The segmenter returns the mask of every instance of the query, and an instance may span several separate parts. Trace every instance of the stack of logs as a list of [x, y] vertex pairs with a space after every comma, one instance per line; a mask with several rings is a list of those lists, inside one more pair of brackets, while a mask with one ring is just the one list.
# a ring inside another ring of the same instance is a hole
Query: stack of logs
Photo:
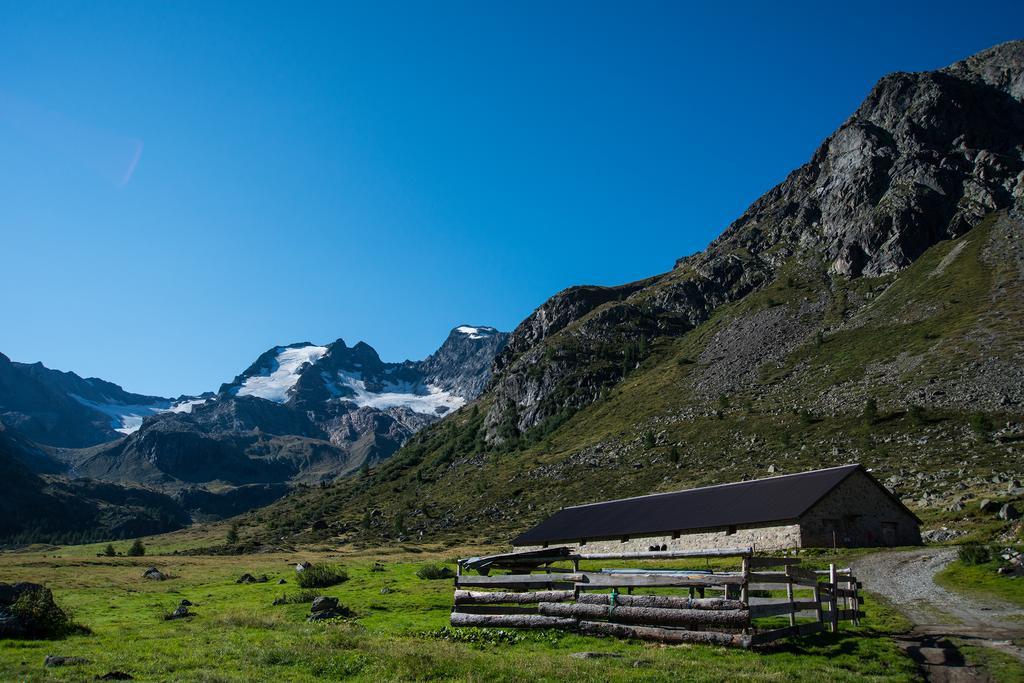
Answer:
[[[587, 556], [563, 556], [554, 561], [572, 561], [573, 570], [544, 566], [544, 572], [471, 576], [457, 575], [451, 623], [454, 627], [555, 628], [583, 633], [674, 643], [702, 643], [745, 648], [785, 637], [838, 628], [839, 620], [859, 621], [861, 598], [856, 578], [832, 566], [827, 578], [798, 567], [799, 559], [754, 557], [752, 553], [741, 556], [741, 570], [721, 573], [655, 570], [579, 571], [579, 561]], [[634, 588], [686, 589], [688, 595], [633, 595]], [[788, 616], [788, 626], [764, 629], [755, 626], [753, 619]], [[651, 559], [686, 556], [722, 556], [711, 550], [686, 553], [650, 552]], [[785, 591], [786, 598], [766, 598], [764, 591]], [[754, 569], [782, 565], [784, 571], [767, 572]], [[796, 596], [796, 592], [810, 592], [810, 596]], [[719, 592], [721, 596], [706, 596], [707, 592]]]

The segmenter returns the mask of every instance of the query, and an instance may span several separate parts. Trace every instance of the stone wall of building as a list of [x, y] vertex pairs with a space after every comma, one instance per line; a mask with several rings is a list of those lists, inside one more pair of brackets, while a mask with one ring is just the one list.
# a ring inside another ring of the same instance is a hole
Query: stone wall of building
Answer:
[[921, 543], [920, 528], [914, 517], [888, 495], [864, 472], [856, 471], [834, 490], [811, 508], [801, 519], [801, 545], [805, 547], [823, 547], [842, 546], [851, 547], [905, 545], [916, 545]]
[[[786, 524], [737, 526], [732, 534], [727, 528], [696, 530], [692, 532], [682, 532], [677, 539], [673, 535], [641, 536], [630, 537], [624, 541], [620, 539], [588, 540], [584, 544], [576, 543], [558, 543], [551, 546], [566, 546], [581, 552], [645, 552], [655, 545], [666, 550], [687, 550], [717, 548], [746, 547], [751, 546], [758, 550], [775, 550], [799, 547], [801, 538], [801, 531], [798, 523]], [[526, 550], [540, 549], [541, 545], [520, 548]]]

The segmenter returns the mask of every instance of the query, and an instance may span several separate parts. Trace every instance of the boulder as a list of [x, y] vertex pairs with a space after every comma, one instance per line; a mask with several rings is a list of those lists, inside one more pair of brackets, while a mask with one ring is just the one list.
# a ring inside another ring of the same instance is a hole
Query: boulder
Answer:
[[309, 561], [304, 561], [296, 564], [295, 569], [296, 573], [300, 573], [311, 567], [312, 565]]
[[193, 606], [193, 603], [187, 599], [182, 599], [178, 606], [181, 606], [186, 607]]
[[341, 604], [340, 606], [337, 598], [324, 596], [316, 597], [311, 606], [311, 614], [306, 621], [312, 622], [337, 618], [353, 616], [351, 610]]
[[167, 620], [173, 620], [185, 618], [195, 616], [194, 613], [189, 612], [188, 607], [184, 605], [179, 605], [174, 611], [174, 612], [166, 617]]
[[255, 577], [251, 574], [245, 572], [240, 578], [236, 580], [236, 583], [242, 584], [265, 583], [269, 580], [266, 575], [262, 575], [259, 577]]
[[97, 677], [97, 680], [134, 680], [130, 674], [120, 671], [111, 671]]
[[998, 511], [999, 507], [999, 503], [990, 499], [983, 499], [979, 504], [979, 509], [981, 513], [986, 514], [994, 513]]
[[334, 597], [321, 596], [314, 599], [311, 606], [311, 613], [317, 613], [337, 609], [339, 601]]
[[[54, 635], [68, 624], [67, 615], [55, 604], [51, 590], [39, 584], [22, 582], [13, 584], [0, 583], [0, 638], [26, 638], [49, 637]], [[24, 597], [32, 599], [32, 608], [24, 614], [15, 605]]]
[[149, 567], [143, 574], [143, 578], [151, 580], [163, 581], [167, 579], [167, 576], [160, 571], [154, 567]]
[[44, 667], [76, 666], [79, 665], [88, 664], [89, 660], [83, 657], [75, 656], [69, 656], [47, 655], [44, 660]]
[[1011, 521], [1021, 518], [1021, 514], [1012, 504], [1008, 503], [1001, 506], [997, 514], [997, 517], [1002, 520]]

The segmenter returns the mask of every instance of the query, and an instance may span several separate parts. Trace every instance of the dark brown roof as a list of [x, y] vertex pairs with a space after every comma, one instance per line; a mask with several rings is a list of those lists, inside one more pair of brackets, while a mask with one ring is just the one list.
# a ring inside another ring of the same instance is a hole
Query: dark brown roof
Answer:
[[[513, 545], [529, 545], [637, 535], [657, 535], [697, 529], [796, 520], [839, 484], [856, 471], [868, 472], [858, 464], [843, 466], [769, 478], [576, 506], [563, 509], [513, 540]], [[899, 502], [886, 488], [871, 478], [881, 488]]]

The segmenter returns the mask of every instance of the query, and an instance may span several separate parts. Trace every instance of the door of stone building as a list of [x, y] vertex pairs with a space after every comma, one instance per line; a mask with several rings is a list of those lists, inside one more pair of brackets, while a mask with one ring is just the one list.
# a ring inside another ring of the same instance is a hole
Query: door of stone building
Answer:
[[886, 546], [893, 546], [897, 545], [897, 524], [890, 522], [882, 522], [881, 527], [882, 531], [883, 541]]

